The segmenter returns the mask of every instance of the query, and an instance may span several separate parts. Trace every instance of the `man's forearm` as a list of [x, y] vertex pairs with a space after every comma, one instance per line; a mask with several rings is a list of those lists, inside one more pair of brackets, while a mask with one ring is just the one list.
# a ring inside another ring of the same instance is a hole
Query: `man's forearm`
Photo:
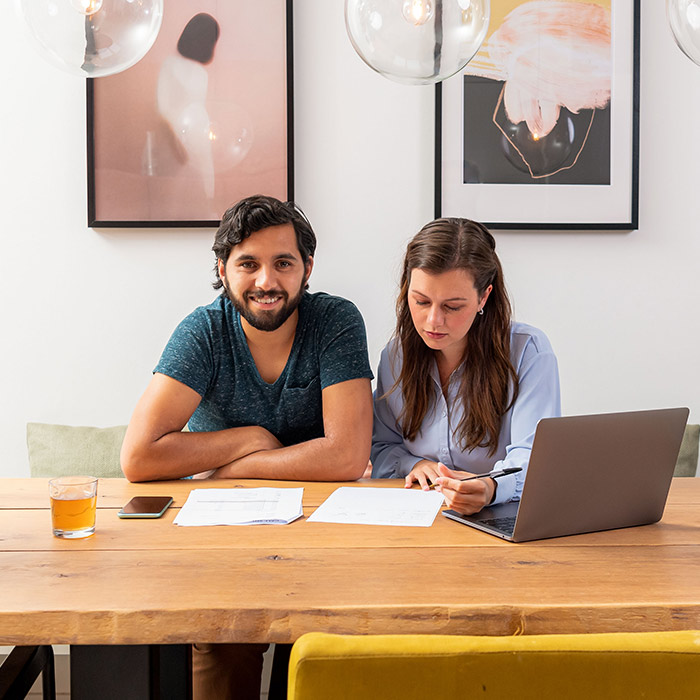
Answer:
[[249, 426], [211, 432], [171, 432], [152, 440], [127, 435], [122, 448], [121, 459], [122, 468], [129, 481], [148, 481], [180, 478], [221, 467], [259, 450], [268, 450], [280, 445], [275, 438], [263, 428], [255, 426]]
[[355, 480], [361, 477], [368, 463], [372, 431], [372, 401], [369, 379], [355, 379], [327, 387], [322, 391], [324, 430], [325, 436], [277, 449], [264, 449], [235, 460], [218, 470], [216, 476], [224, 478], [252, 478], [327, 481], [344, 481]]
[[256, 478], [313, 481], [352, 481], [361, 477], [369, 460], [369, 440], [366, 445], [346, 443], [339, 444], [328, 438], [324, 437], [277, 449], [257, 451], [234, 461], [218, 469], [213, 478]]

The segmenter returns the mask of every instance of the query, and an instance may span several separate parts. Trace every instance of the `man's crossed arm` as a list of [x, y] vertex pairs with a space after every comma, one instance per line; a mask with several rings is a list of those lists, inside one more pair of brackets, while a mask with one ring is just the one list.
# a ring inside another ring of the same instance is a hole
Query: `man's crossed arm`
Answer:
[[181, 432], [202, 398], [197, 392], [171, 377], [156, 372], [136, 407], [126, 434], [121, 453], [122, 470], [131, 482], [180, 478], [213, 469], [215, 478], [254, 478], [331, 481], [354, 480], [362, 476], [369, 458], [372, 428], [372, 399], [369, 379], [354, 379], [327, 387], [322, 392], [324, 436], [284, 448], [267, 429], [257, 426], [247, 426], [212, 432]]

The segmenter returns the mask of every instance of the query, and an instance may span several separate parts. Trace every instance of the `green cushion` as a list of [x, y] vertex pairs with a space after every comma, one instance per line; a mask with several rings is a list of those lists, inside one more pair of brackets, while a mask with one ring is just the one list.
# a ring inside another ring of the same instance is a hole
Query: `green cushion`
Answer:
[[691, 425], [686, 426], [679, 454], [674, 473], [674, 476], [680, 476], [689, 477], [696, 476], [698, 466], [698, 462], [700, 441], [700, 425]]
[[127, 426], [118, 426], [105, 428], [68, 426], [39, 423], [27, 423], [27, 442], [31, 477], [48, 477], [70, 475], [88, 475], [102, 478], [111, 477], [124, 477], [120, 465], [119, 454]]

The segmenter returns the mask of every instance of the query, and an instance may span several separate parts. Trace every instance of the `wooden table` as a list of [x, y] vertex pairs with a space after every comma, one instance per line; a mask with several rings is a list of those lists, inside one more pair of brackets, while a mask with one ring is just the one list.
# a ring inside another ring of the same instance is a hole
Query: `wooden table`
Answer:
[[[52, 537], [46, 479], [0, 479], [0, 644], [134, 645], [203, 642], [291, 642], [309, 630], [344, 633], [522, 634], [700, 629], [700, 479], [674, 479], [663, 520], [653, 525], [514, 545], [438, 516], [430, 529], [309, 523], [305, 518], [284, 526], [180, 528], [172, 522], [192, 487], [304, 486], [304, 513], [306, 517], [340, 484], [240, 481], [219, 482], [183, 481], [137, 484], [117, 479], [100, 479], [96, 535], [84, 540], [65, 541]], [[132, 495], [159, 494], [175, 496], [174, 504], [160, 520], [119, 520], [116, 512]], [[401, 487], [401, 481], [358, 481], [358, 486]]]

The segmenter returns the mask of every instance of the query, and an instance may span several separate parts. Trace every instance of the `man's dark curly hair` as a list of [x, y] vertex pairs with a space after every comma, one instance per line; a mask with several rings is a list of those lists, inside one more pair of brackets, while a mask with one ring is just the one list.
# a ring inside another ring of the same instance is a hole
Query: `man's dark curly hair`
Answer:
[[316, 236], [308, 220], [302, 210], [292, 202], [282, 202], [273, 197], [262, 195], [253, 195], [240, 201], [225, 212], [217, 231], [212, 249], [216, 256], [215, 270], [216, 280], [212, 283], [215, 290], [224, 287], [219, 275], [218, 266], [219, 259], [226, 264], [232, 249], [253, 233], [266, 228], [291, 223], [295, 231], [299, 252], [305, 266], [316, 250]]

